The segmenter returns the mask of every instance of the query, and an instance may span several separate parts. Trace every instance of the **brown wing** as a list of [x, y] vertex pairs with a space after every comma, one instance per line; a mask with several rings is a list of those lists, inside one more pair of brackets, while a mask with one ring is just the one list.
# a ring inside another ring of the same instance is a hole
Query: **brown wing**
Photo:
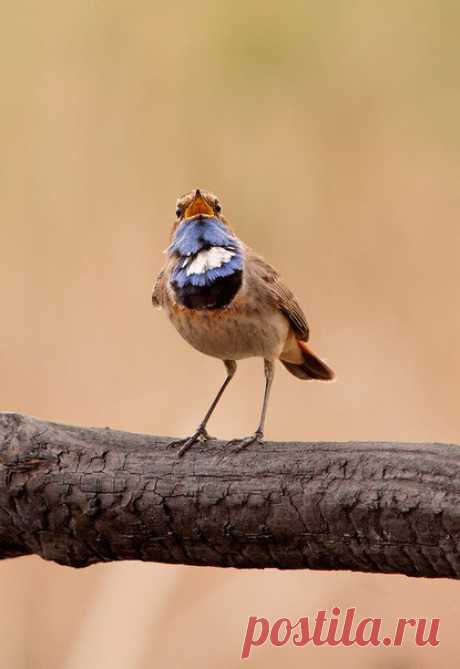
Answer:
[[152, 302], [153, 306], [158, 307], [163, 306], [165, 289], [165, 270], [163, 269], [159, 274], [154, 284], [152, 294]]
[[288, 319], [298, 339], [304, 341], [308, 341], [309, 335], [309, 327], [304, 313], [292, 291], [284, 285], [277, 271], [261, 257], [249, 250], [247, 257], [249, 263], [251, 263], [262, 280], [269, 295], [280, 310]]

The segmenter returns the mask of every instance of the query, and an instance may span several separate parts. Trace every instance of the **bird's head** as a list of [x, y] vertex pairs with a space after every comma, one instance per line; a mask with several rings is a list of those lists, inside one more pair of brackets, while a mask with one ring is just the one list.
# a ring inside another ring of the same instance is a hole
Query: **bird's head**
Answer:
[[187, 219], [193, 218], [199, 216], [216, 218], [222, 220], [221, 214], [222, 208], [218, 198], [210, 192], [198, 189], [195, 189], [190, 192], [178, 198], [176, 205], [176, 225]]

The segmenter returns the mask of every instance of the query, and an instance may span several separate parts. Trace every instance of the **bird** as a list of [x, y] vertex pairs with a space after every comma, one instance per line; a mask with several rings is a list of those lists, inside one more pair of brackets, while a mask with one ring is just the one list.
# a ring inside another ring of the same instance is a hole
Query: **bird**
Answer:
[[290, 373], [299, 379], [329, 381], [334, 380], [335, 374], [331, 367], [314, 353], [309, 344], [309, 327], [303, 311], [294, 295], [281, 278], [279, 272], [240, 239], [223, 215], [220, 199], [209, 191], [197, 188], [177, 198], [174, 222], [166, 255], [166, 261], [153, 286], [152, 301], [154, 306], [164, 310], [178, 333], [194, 348], [202, 353], [222, 360], [226, 369], [226, 377], [200, 424], [191, 436], [170, 442], [172, 446], [179, 446], [178, 455], [182, 456], [196, 443], [212, 439], [207, 430], [207, 424], [226, 388], [235, 374], [238, 360], [254, 357], [262, 358], [264, 362], [265, 388], [259, 422], [256, 431], [248, 437], [231, 440], [238, 443], [237, 451], [257, 442], [263, 443], [268, 402], [274, 376], [275, 363], [278, 359]]

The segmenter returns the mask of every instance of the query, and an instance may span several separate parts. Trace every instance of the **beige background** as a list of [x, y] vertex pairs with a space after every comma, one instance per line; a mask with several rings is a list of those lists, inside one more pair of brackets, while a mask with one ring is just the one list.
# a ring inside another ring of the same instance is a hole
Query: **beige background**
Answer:
[[[233, 1], [200, 3], [20, 1], [3, 5], [0, 32], [0, 192], [2, 309], [0, 343], [0, 407], [58, 421], [175, 435], [191, 432], [223, 376], [223, 365], [188, 348], [162, 314], [150, 309], [150, 284], [161, 265], [178, 194], [198, 185], [218, 192], [236, 232], [278, 267], [304, 306], [312, 326], [312, 343], [339, 371], [336, 385], [303, 384], [278, 368], [267, 425], [268, 438], [428, 440], [459, 442], [460, 315], [458, 305], [460, 236], [459, 227], [459, 4], [450, 0], [368, 2]], [[460, 586], [454, 582], [342, 573], [241, 572], [132, 563], [105, 565], [74, 572], [32, 557], [0, 563], [0, 668], [69, 668], [238, 667], [243, 630], [249, 614], [271, 617], [308, 615], [323, 607], [356, 605], [361, 615], [385, 616], [390, 625], [396, 615], [441, 617], [441, 645], [436, 649], [302, 648], [258, 649], [247, 667], [457, 667], [460, 659], [458, 628]], [[212, 421], [212, 432], [224, 437], [246, 434], [255, 428], [263, 384], [261, 361], [247, 361]]]

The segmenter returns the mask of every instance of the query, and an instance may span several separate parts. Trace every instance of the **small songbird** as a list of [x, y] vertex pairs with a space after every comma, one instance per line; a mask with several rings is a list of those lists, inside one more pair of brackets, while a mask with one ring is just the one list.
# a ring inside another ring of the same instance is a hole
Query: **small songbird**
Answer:
[[262, 443], [267, 405], [274, 374], [274, 363], [278, 358], [290, 372], [299, 379], [328, 381], [334, 378], [334, 371], [311, 351], [308, 345], [309, 329], [305, 316], [294, 295], [283, 283], [278, 272], [238, 238], [224, 217], [219, 199], [212, 193], [197, 189], [177, 199], [176, 217], [167, 251], [167, 260], [154, 285], [152, 299], [154, 306], [164, 308], [171, 322], [182, 337], [198, 351], [220, 359], [224, 362], [228, 375], [196, 431], [188, 438], [171, 442], [180, 446], [179, 455], [183, 455], [195, 442], [210, 439], [206, 427], [209, 419], [236, 370], [236, 360], [252, 357], [264, 358], [265, 391], [259, 424], [254, 434], [239, 441], [240, 449], [256, 441]]

